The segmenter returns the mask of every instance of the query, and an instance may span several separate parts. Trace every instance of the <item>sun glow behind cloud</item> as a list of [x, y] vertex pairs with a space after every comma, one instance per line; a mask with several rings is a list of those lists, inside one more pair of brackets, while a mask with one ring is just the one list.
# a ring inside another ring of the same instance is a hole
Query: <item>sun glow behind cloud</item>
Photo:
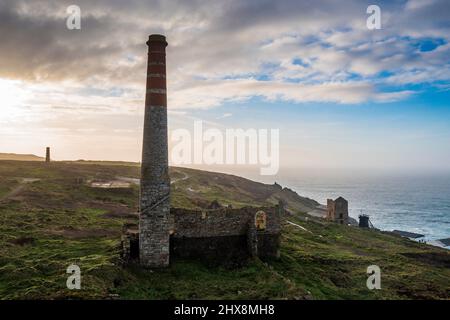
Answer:
[[24, 115], [24, 104], [29, 96], [28, 92], [22, 88], [22, 83], [23, 82], [19, 81], [0, 79], [0, 122], [4, 122]]

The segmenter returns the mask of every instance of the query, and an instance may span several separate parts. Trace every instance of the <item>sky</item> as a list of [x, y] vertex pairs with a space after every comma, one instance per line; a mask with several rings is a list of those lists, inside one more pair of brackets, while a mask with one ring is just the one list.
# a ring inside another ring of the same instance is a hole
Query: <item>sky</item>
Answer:
[[[372, 1], [301, 1], [297, 0], [161, 1], [114, 0], [84, 1], [0, 0], [0, 152], [44, 154], [46, 145], [52, 147], [52, 157], [57, 160], [93, 159], [140, 161], [145, 89], [147, 48], [145, 43], [150, 33], [166, 34], [169, 45], [167, 50], [168, 111], [170, 132], [179, 128], [189, 128], [199, 119], [218, 129], [231, 128], [280, 129], [280, 166], [284, 168], [367, 168], [399, 170], [450, 170], [450, 2], [446, 0]], [[67, 7], [74, 4], [81, 8], [81, 30], [70, 30], [66, 27]], [[381, 29], [367, 29], [367, 6], [377, 4], [381, 10]]]

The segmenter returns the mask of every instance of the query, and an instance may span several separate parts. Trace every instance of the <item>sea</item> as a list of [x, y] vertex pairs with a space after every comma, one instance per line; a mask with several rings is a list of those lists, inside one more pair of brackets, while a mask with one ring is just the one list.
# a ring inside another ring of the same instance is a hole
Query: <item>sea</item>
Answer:
[[450, 237], [450, 172], [446, 173], [388, 172], [382, 172], [366, 170], [328, 169], [309, 169], [282, 171], [275, 177], [269, 178], [260, 176], [257, 180], [268, 183], [275, 178], [276, 182], [295, 191], [300, 195], [313, 199], [324, 205], [329, 197], [333, 199], [341, 196], [349, 201], [349, 215], [357, 220], [360, 214], [369, 215], [371, 223], [377, 228], [385, 231], [399, 230], [412, 232], [425, 235], [424, 241], [431, 241]]

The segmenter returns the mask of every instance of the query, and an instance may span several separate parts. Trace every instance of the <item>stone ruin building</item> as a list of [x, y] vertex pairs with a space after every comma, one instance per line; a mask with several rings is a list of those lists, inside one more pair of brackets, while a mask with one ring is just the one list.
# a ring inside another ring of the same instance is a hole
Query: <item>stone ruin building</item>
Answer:
[[347, 225], [349, 222], [348, 205], [348, 201], [342, 197], [338, 197], [338, 198], [334, 200], [330, 199], [327, 199], [327, 219], [331, 221], [333, 221], [337, 223]]
[[229, 261], [233, 259], [243, 260], [248, 257], [255, 256], [263, 258], [279, 256], [279, 241], [281, 229], [280, 216], [281, 206], [258, 208], [253, 207], [239, 208], [223, 207], [215, 204], [206, 209], [191, 210], [170, 207], [170, 181], [168, 167], [168, 143], [166, 79], [166, 40], [164, 36], [153, 34], [148, 38], [148, 59], [142, 160], [141, 175], [139, 227], [125, 226], [122, 241], [122, 256], [125, 261], [138, 261], [144, 267], [163, 267], [168, 266], [171, 258], [191, 258], [213, 261]]
[[373, 228], [373, 226], [368, 215], [362, 214], [358, 216], [359, 220], [358, 226], [361, 228]]

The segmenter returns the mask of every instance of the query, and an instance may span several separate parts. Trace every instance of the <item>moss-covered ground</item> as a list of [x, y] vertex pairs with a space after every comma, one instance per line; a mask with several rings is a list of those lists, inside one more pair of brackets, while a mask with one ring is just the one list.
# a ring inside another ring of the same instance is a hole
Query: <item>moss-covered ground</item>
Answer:
[[[169, 268], [161, 270], [144, 270], [137, 266], [121, 267], [119, 259], [119, 247], [122, 224], [137, 220], [138, 186], [132, 183], [129, 188], [109, 189], [91, 188], [87, 182], [112, 180], [121, 177], [138, 178], [140, 168], [135, 164], [120, 163], [58, 162], [47, 164], [39, 162], [0, 161], [0, 299], [65, 299], [69, 298], [128, 299], [450, 299], [450, 253], [446, 250], [410, 241], [390, 234], [334, 224], [308, 217], [299, 212], [285, 218], [309, 230], [285, 223], [283, 227], [280, 259], [263, 262], [257, 259], [250, 260], [242, 267], [233, 269], [207, 266], [195, 261], [174, 261]], [[260, 184], [236, 177], [180, 168], [172, 168], [172, 205], [177, 206], [192, 207], [205, 205], [216, 198], [221, 203], [235, 205], [266, 205], [273, 196], [273, 186]], [[82, 290], [68, 290], [66, 268], [73, 263], [79, 265], [82, 273]], [[382, 273], [382, 290], [368, 290], [366, 286], [368, 265], [379, 265]]]

